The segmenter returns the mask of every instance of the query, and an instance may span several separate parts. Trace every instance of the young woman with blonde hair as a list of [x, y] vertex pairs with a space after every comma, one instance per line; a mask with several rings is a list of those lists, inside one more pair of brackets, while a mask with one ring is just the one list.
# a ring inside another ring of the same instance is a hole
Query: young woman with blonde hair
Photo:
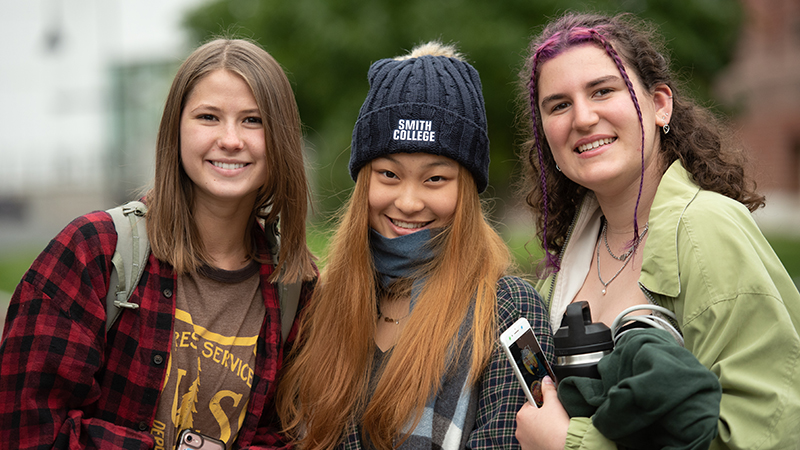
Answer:
[[[280, 437], [272, 426], [276, 374], [293, 337], [283, 342], [278, 284], [303, 282], [299, 302], [302, 309], [317, 274], [304, 238], [308, 197], [299, 117], [290, 84], [277, 62], [261, 48], [248, 41], [220, 39], [207, 43], [193, 52], [179, 69], [168, 96], [158, 134], [154, 187], [146, 194], [146, 227], [152, 250], [130, 300], [137, 309], [126, 309], [106, 331], [106, 301], [118, 231], [108, 213], [100, 211], [81, 216], [68, 225], [34, 262], [12, 296], [0, 350], [0, 441], [14, 448], [152, 448], [173, 449], [180, 431], [189, 429], [221, 441], [225, 448], [281, 445]], [[277, 229], [279, 217], [282, 240], [277, 262], [272, 259], [273, 248], [264, 229]]]
[[285, 427], [299, 449], [362, 448], [514, 448], [514, 413], [525, 398], [497, 342], [498, 334], [522, 316], [530, 321], [547, 355], [551, 355], [551, 339], [539, 298], [527, 282], [506, 275], [511, 263], [508, 249], [485, 218], [479, 196], [488, 184], [489, 143], [479, 74], [450, 47], [433, 42], [414, 49], [410, 55], [375, 62], [369, 70], [370, 89], [353, 131], [350, 173], [357, 183], [332, 241], [323, 275], [302, 321], [298, 339], [302, 343], [291, 356], [280, 382], [277, 404]]

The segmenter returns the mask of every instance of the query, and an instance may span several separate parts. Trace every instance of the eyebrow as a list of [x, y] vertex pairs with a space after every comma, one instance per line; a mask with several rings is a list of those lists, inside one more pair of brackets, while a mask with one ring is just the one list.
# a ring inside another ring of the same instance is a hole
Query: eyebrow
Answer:
[[[613, 75], [607, 75], [590, 81], [586, 83], [585, 88], [589, 89], [610, 81], [622, 80], [621, 76]], [[540, 103], [542, 108], [548, 103], [560, 100], [567, 97], [565, 94], [557, 93], [548, 96], [543, 99]]]
[[[218, 113], [223, 110], [219, 107], [208, 104], [200, 104], [191, 110], [192, 114], [201, 109], [206, 109], [212, 112]], [[237, 112], [240, 114], [260, 114], [260, 110], [257, 108], [252, 109], [248, 109]]]

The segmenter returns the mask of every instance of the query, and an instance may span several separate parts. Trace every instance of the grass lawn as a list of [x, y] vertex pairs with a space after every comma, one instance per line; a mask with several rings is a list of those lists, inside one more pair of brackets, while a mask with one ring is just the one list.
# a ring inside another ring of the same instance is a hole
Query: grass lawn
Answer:
[[774, 237], [768, 239], [774, 250], [781, 260], [787, 270], [794, 280], [796, 284], [800, 284], [800, 238]]
[[8, 252], [3, 252], [0, 256], [0, 303], [3, 299], [3, 293], [10, 295], [14, 290], [25, 272], [42, 249], [36, 247], [35, 249], [19, 250]]
[[7, 308], [12, 293], [21, 279], [23, 275], [37, 255], [42, 249], [31, 249], [21, 251], [3, 252], [0, 256], [0, 333], [4, 325]]

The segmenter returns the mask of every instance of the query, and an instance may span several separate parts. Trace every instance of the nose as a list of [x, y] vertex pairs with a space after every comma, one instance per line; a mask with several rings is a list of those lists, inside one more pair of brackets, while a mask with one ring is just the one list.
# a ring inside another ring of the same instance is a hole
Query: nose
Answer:
[[395, 206], [399, 211], [408, 216], [410, 216], [424, 209], [425, 204], [418, 192], [413, 186], [406, 186], [401, 189], [395, 201]]
[[598, 122], [599, 118], [591, 103], [584, 101], [576, 101], [573, 106], [574, 116], [574, 125], [575, 129], [584, 130], [590, 128]]
[[222, 126], [218, 140], [218, 144], [221, 149], [229, 151], [237, 151], [243, 149], [244, 142], [241, 136], [241, 131], [236, 123], [229, 123]]

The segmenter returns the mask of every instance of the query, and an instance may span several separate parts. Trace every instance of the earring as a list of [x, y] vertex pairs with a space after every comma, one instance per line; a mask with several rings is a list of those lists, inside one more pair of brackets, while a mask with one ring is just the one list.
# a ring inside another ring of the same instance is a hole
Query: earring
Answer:
[[561, 172], [561, 170], [557, 163], [556, 162], [556, 167], [557, 171]]
[[669, 133], [670, 129], [669, 123], [667, 122], [667, 118], [669, 115], [669, 113], [665, 113], [665, 114], [662, 118], [663, 122], [664, 120], [664, 124], [662, 127], [663, 132], [665, 135]]

